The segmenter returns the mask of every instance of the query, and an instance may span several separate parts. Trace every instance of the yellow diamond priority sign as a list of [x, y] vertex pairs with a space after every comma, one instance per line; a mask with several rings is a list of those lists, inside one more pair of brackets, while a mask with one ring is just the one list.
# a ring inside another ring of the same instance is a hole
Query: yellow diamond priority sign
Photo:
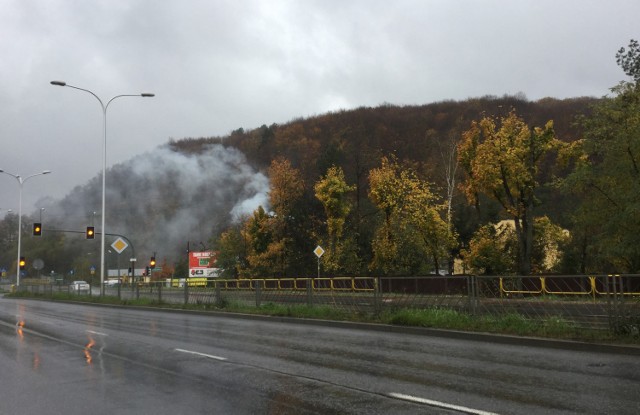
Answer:
[[319, 258], [325, 253], [325, 251], [322, 247], [318, 245], [313, 251], [315, 255]]
[[128, 245], [123, 239], [119, 237], [117, 240], [112, 243], [111, 247], [119, 254], [123, 251], [128, 247]]

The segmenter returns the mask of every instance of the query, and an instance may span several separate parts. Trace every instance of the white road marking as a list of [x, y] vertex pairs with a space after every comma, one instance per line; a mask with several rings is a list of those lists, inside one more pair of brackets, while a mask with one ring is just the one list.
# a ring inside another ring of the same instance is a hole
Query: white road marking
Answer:
[[188, 350], [176, 348], [175, 351], [185, 353], [192, 354], [217, 360], [223, 361], [227, 360], [226, 358], [218, 356]]
[[108, 336], [108, 334], [100, 332], [98, 332], [91, 330], [85, 330], [89, 333], [102, 336]]
[[388, 396], [394, 398], [428, 405], [457, 411], [469, 414], [478, 415], [498, 415], [497, 413], [489, 412], [466, 407], [462, 406], [454, 405], [443, 402], [432, 400], [416, 397], [409, 395], [397, 393], [389, 393]]

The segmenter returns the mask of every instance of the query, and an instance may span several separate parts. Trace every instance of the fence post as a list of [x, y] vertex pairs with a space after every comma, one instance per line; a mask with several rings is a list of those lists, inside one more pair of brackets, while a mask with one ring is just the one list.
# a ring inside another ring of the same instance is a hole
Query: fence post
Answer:
[[381, 312], [381, 304], [382, 306], [380, 288], [381, 284], [379, 282], [379, 278], [381, 277], [375, 277], [373, 278], [374, 288], [374, 311], [376, 316], [378, 316]]
[[258, 309], [261, 305], [262, 284], [261, 282], [264, 280], [258, 280], [257, 279], [255, 288], [256, 292], [256, 299], [255, 297], [256, 302], [256, 306]]
[[218, 307], [221, 303], [221, 285], [217, 280], [214, 284], [215, 290], [215, 303]]
[[623, 303], [624, 299], [624, 293], [622, 281], [622, 276], [616, 274], [606, 276], [607, 286], [607, 292], [609, 308], [609, 314], [610, 328], [615, 332], [619, 332], [624, 323], [624, 307]]
[[313, 304], [313, 279], [311, 278], [307, 278], [307, 283], [306, 287], [307, 293], [307, 305], [311, 307]]
[[469, 310], [472, 315], [476, 315], [477, 299], [477, 279], [475, 275], [467, 275], [468, 295], [468, 304]]
[[136, 292], [136, 300], [139, 300], [140, 296], [140, 288], [139, 284], [136, 284], [136, 288], [135, 286]]
[[163, 286], [161, 282], [159, 283], [158, 284], [158, 302], [161, 303], [162, 303], [162, 288]]
[[188, 282], [188, 278], [185, 278], [184, 283], [184, 303], [185, 305], [188, 304], [189, 295]]

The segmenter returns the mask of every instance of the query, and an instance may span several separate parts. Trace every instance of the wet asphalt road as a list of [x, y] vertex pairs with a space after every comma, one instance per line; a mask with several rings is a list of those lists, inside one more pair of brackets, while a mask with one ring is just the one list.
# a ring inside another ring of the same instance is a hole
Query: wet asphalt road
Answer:
[[530, 347], [525, 341], [515, 345], [403, 333], [250, 319], [0, 298], [0, 414], [280, 414], [636, 414], [640, 413], [640, 359], [638, 355]]

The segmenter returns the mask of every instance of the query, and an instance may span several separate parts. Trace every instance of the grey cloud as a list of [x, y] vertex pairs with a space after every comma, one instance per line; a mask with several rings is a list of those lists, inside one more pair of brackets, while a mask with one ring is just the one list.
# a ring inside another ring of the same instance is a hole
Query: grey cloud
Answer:
[[[89, 89], [106, 99], [121, 93], [155, 92], [155, 99], [119, 101], [110, 107], [108, 117], [108, 165], [112, 166], [159, 147], [170, 138], [220, 136], [240, 127], [248, 129], [335, 110], [383, 104], [418, 104], [492, 94], [523, 92], [530, 100], [545, 97], [603, 96], [625, 75], [615, 64], [615, 51], [638, 36], [637, 25], [640, 3], [634, 0], [591, 1], [577, 0], [467, 1], [377, 0], [223, 1], [197, 0], [71, 1], [63, 0], [7, 1], [0, 16], [0, 52], [4, 58], [0, 70], [0, 168], [25, 175], [47, 168], [54, 172], [49, 178], [31, 182], [24, 192], [25, 210], [37, 210], [36, 201], [47, 196], [60, 198], [101, 172], [102, 119], [97, 102], [86, 94], [49, 85], [56, 78]], [[17, 191], [7, 176], [0, 181], [0, 209], [16, 208]]]

